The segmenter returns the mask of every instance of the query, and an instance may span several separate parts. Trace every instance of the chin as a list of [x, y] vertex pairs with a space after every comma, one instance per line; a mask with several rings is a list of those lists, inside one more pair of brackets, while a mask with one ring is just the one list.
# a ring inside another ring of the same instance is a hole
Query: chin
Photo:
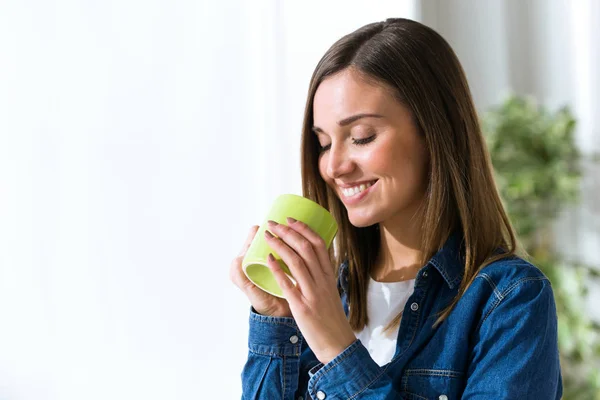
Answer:
[[349, 213], [348, 216], [349, 222], [354, 226], [358, 228], [364, 228], [377, 224], [379, 221], [371, 216], [356, 216]]

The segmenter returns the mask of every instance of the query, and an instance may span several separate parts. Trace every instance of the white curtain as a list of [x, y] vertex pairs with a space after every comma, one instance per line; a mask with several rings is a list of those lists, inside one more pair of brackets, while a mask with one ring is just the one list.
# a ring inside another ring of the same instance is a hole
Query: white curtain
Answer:
[[242, 1], [142, 0], [95, 1], [59, 0], [5, 0], [0, 3], [0, 398], [10, 400], [178, 399], [239, 398], [241, 394], [240, 372], [247, 355], [248, 300], [228, 279], [229, 263], [240, 249], [251, 224], [260, 224], [272, 200], [282, 192], [300, 193], [299, 153], [300, 123], [310, 75], [320, 56], [336, 39], [361, 25], [391, 16], [415, 17], [415, 2]]

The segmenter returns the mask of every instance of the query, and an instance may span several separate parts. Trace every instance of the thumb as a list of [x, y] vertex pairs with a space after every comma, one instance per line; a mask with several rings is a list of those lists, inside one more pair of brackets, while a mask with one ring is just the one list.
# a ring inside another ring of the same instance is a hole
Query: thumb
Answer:
[[250, 246], [255, 235], [260, 226], [257, 225], [253, 225], [248, 233], [248, 235], [242, 249], [238, 255], [239, 257], [244, 256]]

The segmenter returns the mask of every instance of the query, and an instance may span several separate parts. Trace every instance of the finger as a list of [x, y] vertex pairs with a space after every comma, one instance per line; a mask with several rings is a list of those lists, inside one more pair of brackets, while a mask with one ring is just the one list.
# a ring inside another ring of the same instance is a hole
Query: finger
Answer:
[[318, 265], [321, 266], [321, 270], [324, 274], [333, 275], [333, 271], [331, 267], [331, 262], [326, 244], [322, 237], [309, 227], [308, 225], [301, 221], [289, 221], [288, 219], [289, 228], [303, 235], [303, 237], [311, 243], [314, 251], [319, 262]]
[[[283, 224], [279, 224], [270, 227], [276, 234], [280, 236], [289, 247], [303, 260], [303, 264], [306, 264], [305, 272], [314, 283], [322, 274], [322, 268], [320, 265], [320, 261], [311, 242], [301, 233]], [[295, 271], [292, 271], [292, 275], [296, 278]]]
[[245, 293], [254, 286], [255, 286], [253, 282], [249, 280], [243, 270], [242, 263], [243, 256], [237, 256], [232, 262], [230, 268], [230, 280], [237, 286]]
[[267, 264], [274, 276], [279, 286], [282, 290], [283, 295], [285, 299], [289, 302], [299, 301], [298, 300], [301, 295], [297, 286], [293, 282], [281, 268], [279, 264], [270, 252], [267, 258]]
[[242, 261], [256, 233], [259, 228], [257, 225], [253, 225], [250, 229], [242, 249], [236, 258], [232, 262], [230, 266], [230, 272], [229, 270], [230, 280], [238, 287], [243, 290], [251, 284], [251, 281], [247, 277], [243, 271], [242, 265]]
[[245, 286], [244, 278], [247, 279], [244, 274], [242, 270], [242, 256], [238, 256], [230, 263], [229, 276], [231, 281], [237, 286], [241, 289]]
[[[314, 263], [316, 260], [310, 257], [306, 261], [286, 242], [290, 239], [281, 237], [284, 233], [278, 232], [279, 237], [275, 236], [270, 239], [266, 230], [265, 235], [265, 239], [267, 243], [281, 259], [289, 269], [290, 273], [297, 282], [303, 294], [306, 295], [313, 290], [315, 285], [314, 280], [307, 266], [308, 261]], [[274, 230], [276, 228], [270, 228]]]
[[250, 230], [247, 237], [242, 249], [238, 255], [240, 256], [244, 256], [251, 244], [253, 239], [255, 236], [257, 231], [260, 227], [257, 225], [253, 225]]

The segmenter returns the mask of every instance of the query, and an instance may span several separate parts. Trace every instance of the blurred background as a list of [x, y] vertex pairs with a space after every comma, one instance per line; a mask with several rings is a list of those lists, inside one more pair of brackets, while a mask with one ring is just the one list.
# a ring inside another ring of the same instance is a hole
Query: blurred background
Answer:
[[503, 197], [526, 248], [553, 282], [558, 308], [561, 353], [565, 378], [565, 399], [600, 399], [600, 365], [598, 255], [600, 248], [600, 77], [600, 1], [522, 0], [288, 1], [92, 0], [0, 0], [0, 400], [163, 399], [232, 399], [241, 397], [241, 371], [247, 355], [248, 299], [228, 280], [229, 265], [240, 250], [251, 224], [260, 224], [272, 201], [281, 193], [301, 194], [299, 141], [302, 115], [310, 76], [320, 57], [336, 39], [368, 23], [391, 17], [414, 18], [432, 27], [448, 40], [463, 64], [483, 123]]

